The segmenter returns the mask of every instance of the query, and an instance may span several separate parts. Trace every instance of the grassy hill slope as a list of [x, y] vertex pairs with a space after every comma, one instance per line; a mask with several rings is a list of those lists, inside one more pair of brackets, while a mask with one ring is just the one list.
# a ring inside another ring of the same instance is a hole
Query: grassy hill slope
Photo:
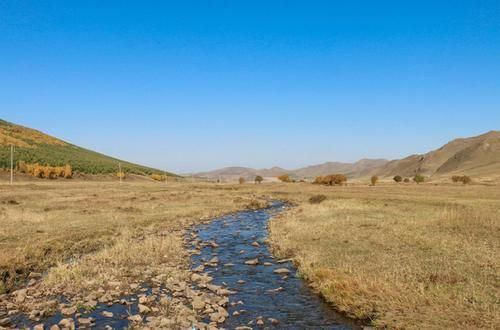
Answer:
[[[16, 163], [22, 161], [33, 164], [38, 163], [42, 165], [61, 166], [69, 163], [76, 172], [88, 174], [106, 174], [118, 172], [118, 164], [120, 161], [123, 172], [142, 175], [159, 174], [164, 174], [164, 172], [156, 169], [135, 164], [104, 155], [93, 151], [76, 146], [33, 129], [10, 123], [0, 119], [0, 168], [8, 168], [10, 165], [10, 146], [14, 145], [15, 150], [14, 159]], [[171, 172], [166, 175], [174, 175]]]
[[495, 174], [500, 174], [500, 131], [492, 131], [475, 137], [457, 139], [450, 142], [438, 149], [422, 155], [412, 155], [404, 159], [391, 161], [377, 171], [377, 175], [386, 176], [400, 175], [407, 176], [412, 176], [418, 173], [427, 176], [457, 174], [464, 174], [478, 176], [485, 176]]

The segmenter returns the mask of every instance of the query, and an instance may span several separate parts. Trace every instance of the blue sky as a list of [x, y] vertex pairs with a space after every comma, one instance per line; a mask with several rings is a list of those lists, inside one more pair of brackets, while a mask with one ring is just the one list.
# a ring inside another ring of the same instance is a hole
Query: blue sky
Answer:
[[436, 148], [453, 138], [469, 136], [500, 128], [500, 1], [492, 1], [133, 1], [1, 1], [0, 9], [0, 118], [39, 129], [79, 145], [129, 160], [179, 172], [197, 171], [231, 165], [262, 167], [277, 165], [290, 168], [327, 161], [353, 161], [366, 157], [396, 158]]

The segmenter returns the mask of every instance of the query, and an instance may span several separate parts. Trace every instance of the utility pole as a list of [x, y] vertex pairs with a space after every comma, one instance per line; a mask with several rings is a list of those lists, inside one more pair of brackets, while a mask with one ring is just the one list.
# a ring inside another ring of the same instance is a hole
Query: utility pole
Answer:
[[11, 169], [10, 178], [10, 183], [12, 186], [13, 182], [13, 177], [14, 163], [13, 159], [14, 155], [13, 156], [14, 152], [14, 147], [15, 146], [11, 145], [11, 166], [10, 171]]
[[119, 162], [119, 174], [120, 186], [122, 183], [122, 177], [123, 175], [121, 167], [121, 162]]

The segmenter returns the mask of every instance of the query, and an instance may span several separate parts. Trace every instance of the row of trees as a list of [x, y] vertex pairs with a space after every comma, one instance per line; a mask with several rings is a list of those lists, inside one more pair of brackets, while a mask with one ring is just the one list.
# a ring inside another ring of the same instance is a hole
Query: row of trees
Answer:
[[[316, 177], [313, 183], [333, 186], [331, 185], [341, 185], [347, 182], [347, 176], [340, 174], [331, 174], [333, 175], [320, 176]], [[455, 183], [471, 184], [472, 179], [468, 176], [452, 176], [451, 180]], [[296, 182], [288, 174], [284, 174], [277, 177], [280, 181], [285, 183], [292, 182]], [[397, 184], [402, 182], [407, 183], [411, 182], [410, 178], [404, 178], [399, 175], [397, 175], [392, 178]], [[419, 184], [425, 182], [425, 177], [417, 173], [412, 179], [415, 183]], [[378, 176], [375, 175], [370, 178], [371, 185], [376, 185], [379, 180]], [[255, 178], [255, 183], [260, 184], [264, 180], [262, 176], [258, 175]], [[239, 178], [239, 183], [242, 184], [246, 182], [246, 179], [242, 177]]]
[[336, 185], [342, 185], [347, 182], [347, 178], [345, 175], [339, 174], [331, 174], [333, 175], [320, 176], [316, 177], [313, 183], [316, 184], [331, 185], [329, 186]]
[[63, 166], [59, 166], [41, 165], [37, 163], [33, 164], [30, 164], [23, 161], [19, 161], [17, 165], [17, 170], [22, 173], [28, 174], [40, 178], [55, 179], [59, 177], [68, 179], [73, 177], [73, 171], [71, 165], [67, 164]]

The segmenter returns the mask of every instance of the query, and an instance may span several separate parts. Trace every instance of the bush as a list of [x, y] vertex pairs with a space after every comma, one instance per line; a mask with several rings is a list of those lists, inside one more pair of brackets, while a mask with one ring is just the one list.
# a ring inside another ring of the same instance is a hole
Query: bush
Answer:
[[163, 175], [155, 174], [153, 174], [150, 176], [153, 180], [158, 181], [165, 181], [166, 179], [167, 178]]
[[328, 198], [324, 195], [320, 194], [319, 195], [315, 195], [309, 198], [309, 203], [312, 204], [319, 204], [327, 199]]
[[410, 181], [410, 179], [409, 178], [405, 178], [403, 181], [405, 182], [403, 183], [409, 183]]
[[69, 179], [73, 177], [73, 172], [72, 168], [70, 164], [66, 164], [64, 168], [63, 177], [67, 179]]
[[378, 183], [379, 177], [377, 176], [372, 176], [371, 179], [371, 183], [373, 186], [376, 185], [377, 181]]
[[403, 178], [399, 175], [395, 175], [397, 176], [394, 176], [393, 180], [398, 183], [402, 182], [403, 180]]
[[22, 173], [27, 174], [40, 178], [55, 179], [59, 177], [68, 178], [72, 178], [73, 174], [71, 165], [67, 164], [64, 166], [53, 166], [47, 165], [43, 166], [37, 163], [33, 164], [29, 164], [23, 161], [19, 161], [17, 165], [17, 170]]
[[454, 183], [456, 183], [460, 182], [464, 184], [468, 184], [472, 183], [472, 179], [468, 176], [464, 175], [465, 176], [452, 176], [452, 178], [451, 178]]
[[331, 174], [333, 175], [320, 176], [316, 177], [313, 183], [315, 184], [334, 185], [341, 185], [346, 182], [347, 182], [347, 177], [341, 174]]
[[413, 181], [417, 183], [417, 184], [422, 183], [426, 180], [425, 179], [422, 175], [418, 174], [416, 174], [413, 179]]
[[468, 176], [463, 176], [462, 179], [462, 183], [465, 184], [470, 184], [472, 183], [472, 179]]
[[125, 179], [126, 177], [126, 176], [125, 172], [121, 171], [123, 172], [117, 172], [116, 175], [119, 179]]
[[244, 184], [246, 181], [244, 177], [240, 177], [238, 181], [239, 181], [239, 184]]
[[281, 175], [277, 177], [280, 181], [285, 182], [292, 182], [292, 180], [288, 174], [285, 174]]
[[262, 176], [258, 175], [255, 177], [255, 183], [258, 183], [259, 184], [264, 180]]

